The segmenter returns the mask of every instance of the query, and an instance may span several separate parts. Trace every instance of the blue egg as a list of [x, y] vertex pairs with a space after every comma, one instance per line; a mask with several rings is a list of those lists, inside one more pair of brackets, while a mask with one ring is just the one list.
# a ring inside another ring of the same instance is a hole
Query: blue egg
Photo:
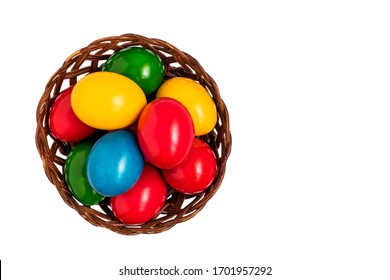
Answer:
[[97, 192], [104, 196], [109, 197], [120, 195], [130, 189], [138, 180], [142, 172], [144, 165], [144, 159], [139, 147], [136, 136], [132, 133], [126, 130], [118, 130], [109, 133], [101, 137], [93, 146], [88, 156], [86, 169], [87, 173], [87, 177], [93, 189]]

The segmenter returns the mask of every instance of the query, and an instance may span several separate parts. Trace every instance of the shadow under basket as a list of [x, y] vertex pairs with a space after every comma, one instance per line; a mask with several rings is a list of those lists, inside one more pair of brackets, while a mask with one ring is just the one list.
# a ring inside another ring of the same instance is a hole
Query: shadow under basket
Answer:
[[[148, 234], [164, 232], [179, 223], [189, 220], [202, 210], [208, 201], [212, 198], [219, 188], [223, 179], [227, 162], [231, 149], [231, 137], [228, 111], [220, 95], [217, 85], [210, 75], [205, 71], [196, 59], [163, 40], [148, 38], [134, 34], [123, 34], [125, 35], [102, 38], [75, 52], [65, 60], [62, 66], [52, 76], [49, 80], [37, 107], [36, 116], [37, 125], [36, 132], [36, 146], [42, 160], [45, 173], [50, 181], [56, 188], [65, 203], [76, 211], [92, 225], [99, 226], [124, 235]], [[74, 144], [60, 141], [51, 134], [48, 123], [50, 110], [54, 101], [61, 91], [74, 84], [87, 74], [101, 70], [103, 64], [113, 53], [130, 46], [141, 46], [154, 52], [161, 58], [165, 67], [165, 73], [164, 80], [174, 77], [187, 77], [197, 81], [207, 89], [217, 108], [217, 123], [214, 129], [209, 133], [200, 137], [204, 141], [211, 147], [217, 157], [217, 169], [216, 176], [212, 184], [204, 191], [195, 195], [187, 195], [179, 193], [168, 187], [168, 195], [164, 206], [160, 213], [147, 223], [140, 225], [128, 225], [121, 222], [112, 214], [108, 197], [99, 204], [91, 207], [80, 204], [72, 195], [65, 181], [64, 166], [67, 156]]]

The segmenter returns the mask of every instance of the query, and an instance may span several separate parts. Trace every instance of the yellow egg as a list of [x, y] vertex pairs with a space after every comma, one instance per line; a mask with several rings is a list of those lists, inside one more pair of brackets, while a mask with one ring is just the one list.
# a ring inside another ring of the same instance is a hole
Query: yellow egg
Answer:
[[183, 105], [184, 105], [191, 115], [194, 125], [195, 131], [195, 135], [198, 136], [206, 134], [213, 130], [217, 121], [217, 114], [216, 107], [211, 97], [205, 88], [194, 80], [182, 77], [176, 77], [168, 80], [163, 83], [158, 90], [156, 98], [166, 97], [174, 99], [178, 101]]
[[88, 125], [99, 129], [108, 130], [120, 129], [132, 124], [137, 120], [142, 110], [146, 105], [146, 98], [141, 88], [134, 82], [130, 79], [117, 73], [107, 72], [96, 72], [87, 75], [77, 82], [73, 90], [71, 97], [71, 106], [75, 114], [80, 120]]

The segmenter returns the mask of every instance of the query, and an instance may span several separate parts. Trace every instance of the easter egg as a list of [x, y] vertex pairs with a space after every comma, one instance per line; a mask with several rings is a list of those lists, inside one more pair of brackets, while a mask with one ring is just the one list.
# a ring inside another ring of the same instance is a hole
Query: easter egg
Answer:
[[138, 121], [137, 134], [140, 147], [147, 161], [160, 168], [171, 168], [182, 162], [187, 155], [192, 145], [194, 138], [194, 127], [190, 115], [184, 106], [174, 99], [166, 98], [161, 98], [148, 104], [143, 111]]
[[166, 184], [158, 170], [151, 165], [145, 164], [143, 171], [139, 179], [131, 189], [121, 195], [110, 198], [113, 213], [119, 220], [127, 224], [142, 224], [152, 219], [156, 214], [160, 212], [165, 202], [167, 195], [167, 189]]
[[64, 168], [65, 179], [68, 186], [71, 192], [76, 199], [84, 205], [88, 206], [97, 204], [101, 202], [105, 197], [95, 191], [91, 186], [88, 180], [86, 172], [86, 164], [89, 153], [93, 146], [93, 142], [82, 142], [73, 147], [66, 160]]
[[184, 77], [174, 77], [164, 82], [160, 87], [157, 92], [156, 98], [167, 97], [172, 98], [177, 100], [185, 106], [191, 115], [194, 125], [195, 131], [195, 135], [198, 136], [206, 134], [213, 130], [217, 121], [217, 112], [216, 107], [211, 97], [206, 89], [201, 85], [195, 81]]
[[63, 91], [59, 95], [54, 102], [51, 108], [49, 115], [49, 128], [53, 135], [58, 139], [65, 142], [77, 142], [86, 138], [90, 136], [96, 132], [96, 129], [89, 126], [82, 122], [75, 114], [71, 106], [71, 94], [73, 89], [73, 85]]
[[129, 47], [113, 54], [106, 62], [103, 66], [103, 71], [114, 72], [125, 76], [131, 79], [140, 86], [146, 95], [150, 95], [152, 93], [159, 87], [163, 80], [164, 74], [164, 66], [159, 56], [147, 49], [140, 47]]
[[140, 176], [144, 165], [143, 156], [138, 146], [137, 140], [135, 135], [127, 130], [117, 130], [106, 134], [97, 140], [89, 154], [87, 161], [87, 177], [92, 187], [99, 193], [105, 196], [110, 197], [122, 194], [133, 186]]
[[146, 104], [146, 98], [141, 88], [134, 82], [128, 78], [119, 74], [110, 72], [95, 72], [85, 76], [75, 84], [71, 97], [71, 105], [75, 113], [79, 119], [90, 126], [104, 130], [109, 130], [120, 129], [130, 125], [136, 121], [139, 115]]
[[161, 171], [166, 181], [173, 189], [186, 194], [195, 194], [203, 191], [210, 186], [216, 175], [216, 158], [211, 148], [203, 141], [196, 138], [190, 151], [186, 159], [174, 168]]

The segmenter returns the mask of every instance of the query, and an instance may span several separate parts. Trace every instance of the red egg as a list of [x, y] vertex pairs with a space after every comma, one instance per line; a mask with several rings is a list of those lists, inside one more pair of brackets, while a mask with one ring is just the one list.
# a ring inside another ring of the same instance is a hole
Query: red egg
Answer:
[[149, 103], [142, 112], [138, 121], [137, 133], [140, 147], [147, 161], [162, 169], [173, 168], [184, 160], [190, 151], [195, 136], [193, 123], [190, 114], [184, 106], [176, 100], [168, 98], [160, 98]]
[[187, 158], [182, 163], [171, 169], [162, 170], [163, 176], [168, 184], [174, 189], [185, 194], [195, 194], [203, 191], [210, 186], [216, 175], [216, 158], [210, 147], [203, 141], [196, 138]]
[[70, 103], [71, 94], [74, 86], [71, 86], [60, 93], [60, 94], [54, 102], [52, 106], [51, 110], [49, 114], [49, 128], [53, 135], [58, 139], [65, 142], [77, 142], [86, 138], [90, 136], [96, 132], [96, 129], [89, 126], [82, 122], [74, 113]]
[[132, 188], [123, 194], [111, 198], [111, 205], [114, 215], [121, 221], [127, 224], [142, 224], [152, 219], [156, 214], [160, 212], [165, 202], [167, 195], [167, 189], [166, 184], [158, 169], [146, 163], [139, 179]]

